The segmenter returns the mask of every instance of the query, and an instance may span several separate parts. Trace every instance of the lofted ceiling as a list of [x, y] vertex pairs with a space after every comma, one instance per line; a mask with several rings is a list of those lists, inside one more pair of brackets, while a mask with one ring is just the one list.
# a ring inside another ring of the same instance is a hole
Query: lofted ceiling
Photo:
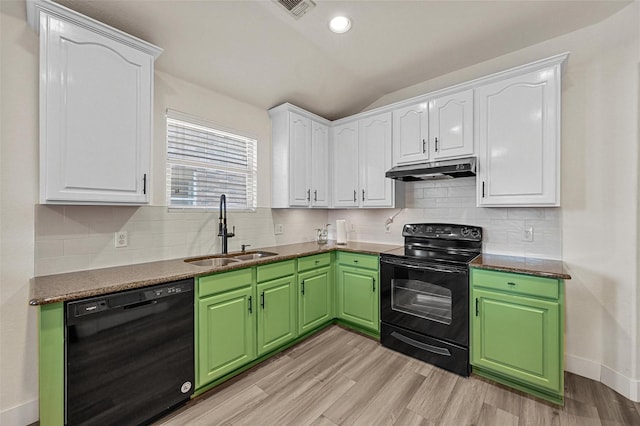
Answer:
[[[315, 0], [316, 6], [297, 21], [273, 0], [248, 1], [187, 0], [57, 0], [61, 4], [161, 47], [165, 50], [156, 63], [157, 69], [253, 105], [267, 109], [285, 102], [290, 102], [329, 119], [336, 119], [359, 112], [385, 94], [525, 47], [598, 22], [626, 6], [630, 1], [539, 1], [510, 0], [496, 1], [379, 1], [375, 0], [341, 1]], [[333, 35], [328, 29], [328, 19], [338, 14], [347, 14], [353, 21], [351, 32]]]

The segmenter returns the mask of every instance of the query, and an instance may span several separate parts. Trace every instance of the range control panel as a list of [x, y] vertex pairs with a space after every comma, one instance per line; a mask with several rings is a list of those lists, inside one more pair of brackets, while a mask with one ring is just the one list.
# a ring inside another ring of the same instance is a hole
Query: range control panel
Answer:
[[474, 226], [453, 224], [404, 224], [402, 236], [407, 237], [414, 237], [443, 239], [456, 240], [482, 241], [482, 228]]

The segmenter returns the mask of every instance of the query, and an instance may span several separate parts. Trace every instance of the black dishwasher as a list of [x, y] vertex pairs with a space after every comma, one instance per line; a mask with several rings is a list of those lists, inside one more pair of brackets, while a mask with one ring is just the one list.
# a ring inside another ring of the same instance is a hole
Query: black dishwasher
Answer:
[[65, 424], [70, 425], [136, 425], [145, 423], [169, 409], [189, 399], [193, 392], [194, 374], [194, 304], [193, 279], [189, 279], [65, 303]]

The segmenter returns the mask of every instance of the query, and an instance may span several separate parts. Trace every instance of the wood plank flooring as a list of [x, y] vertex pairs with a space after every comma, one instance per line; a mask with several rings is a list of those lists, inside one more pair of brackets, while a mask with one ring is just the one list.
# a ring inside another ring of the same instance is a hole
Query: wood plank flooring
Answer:
[[375, 341], [337, 326], [332, 326], [315, 336], [261, 364], [190, 402], [184, 407], [155, 423], [155, 426], [211, 425], [301, 425], [324, 426], [347, 425], [520, 425], [577, 425], [640, 425], [640, 404], [630, 401], [600, 383], [568, 373], [565, 380], [565, 407], [556, 406], [475, 376], [464, 378], [384, 348]]

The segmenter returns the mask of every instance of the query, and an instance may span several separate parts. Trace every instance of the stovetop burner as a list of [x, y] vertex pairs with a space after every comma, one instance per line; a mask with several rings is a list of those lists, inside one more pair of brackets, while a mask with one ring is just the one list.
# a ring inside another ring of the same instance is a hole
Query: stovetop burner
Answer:
[[406, 238], [404, 247], [384, 253], [385, 255], [402, 257], [420, 261], [441, 262], [460, 264], [467, 264], [480, 254], [482, 249], [482, 228], [473, 226], [450, 224], [435, 224], [425, 223], [421, 224], [404, 224], [402, 235]]

